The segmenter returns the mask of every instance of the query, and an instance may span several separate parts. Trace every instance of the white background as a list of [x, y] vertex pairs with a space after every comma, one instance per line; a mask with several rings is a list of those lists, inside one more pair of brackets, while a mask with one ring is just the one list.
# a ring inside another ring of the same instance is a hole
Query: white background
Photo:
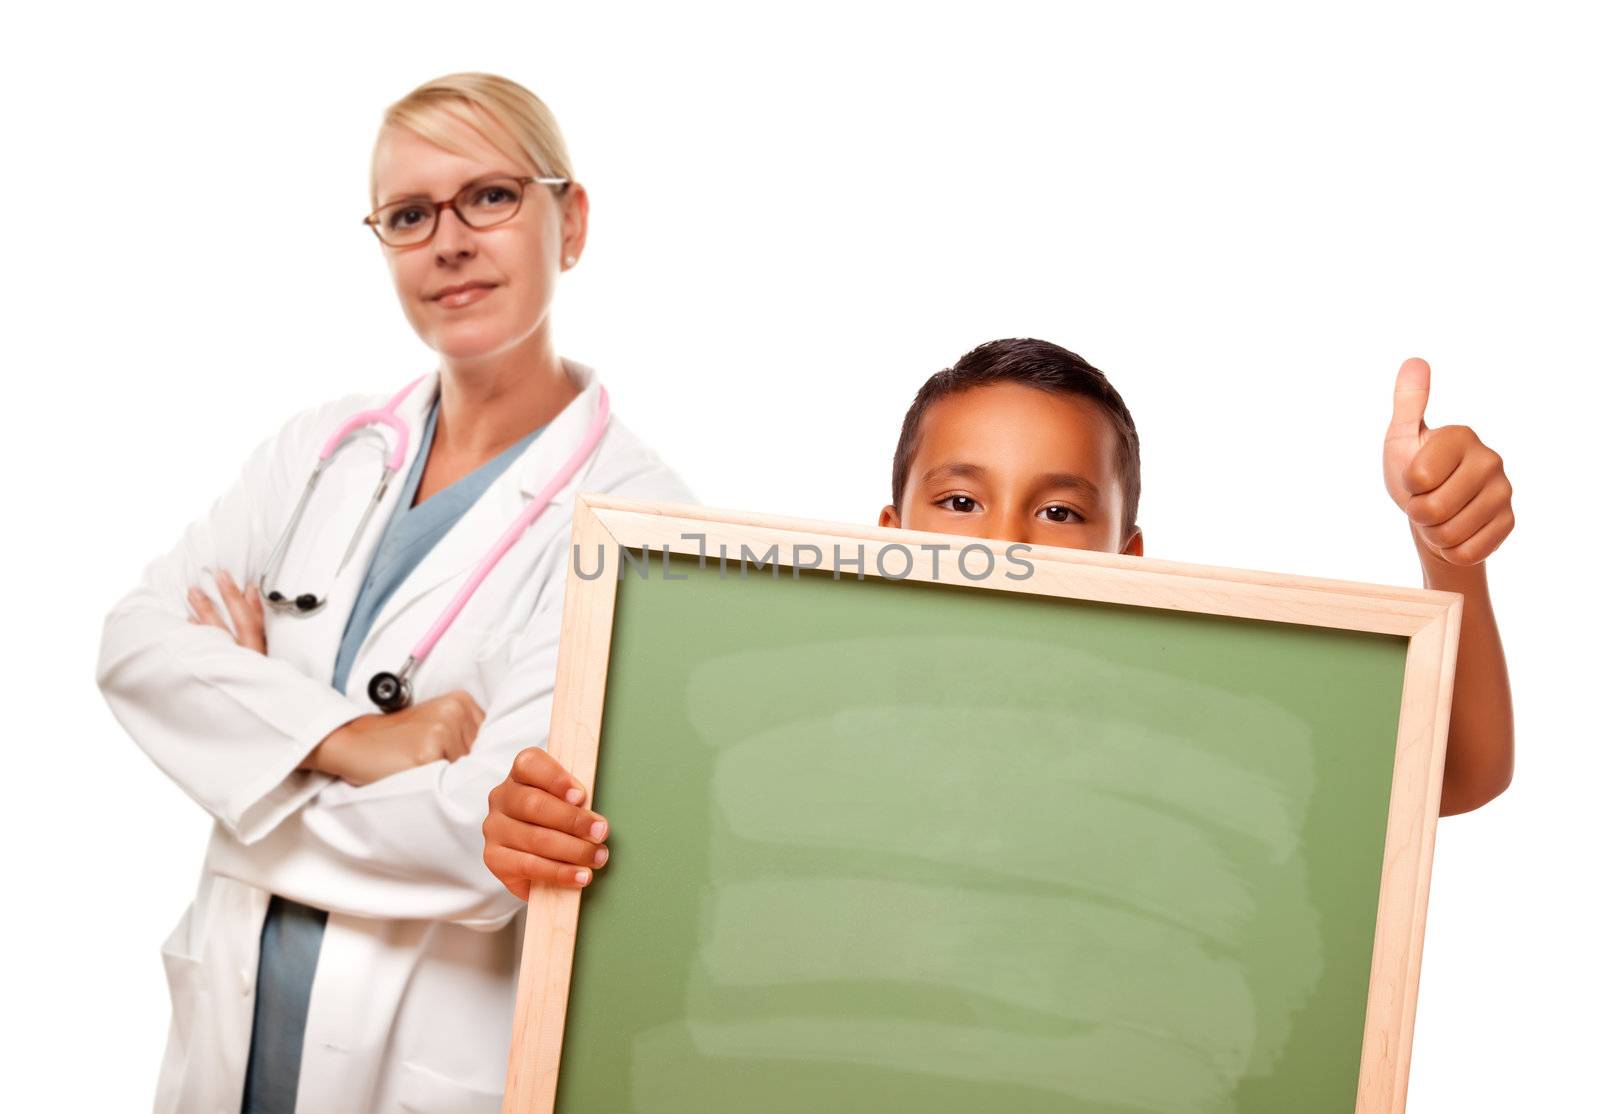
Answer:
[[1412, 1111], [1591, 1110], [1597, 962], [1590, 905], [1595, 867], [1594, 449], [1600, 244], [1596, 28], [1574, 8], [1126, 5], [842, 6], [324, 5], [71, 9], [6, 17], [4, 203], [6, 614], [4, 1021], [7, 1110], [141, 1110], [152, 1096], [168, 1010], [157, 946], [190, 897], [209, 823], [116, 726], [92, 683], [100, 620], [138, 571], [228, 484], [250, 447], [298, 408], [354, 390], [390, 391], [431, 365], [399, 312], [365, 214], [367, 156], [381, 109], [424, 79], [459, 69], [498, 70], [538, 91], [559, 116], [594, 207], [589, 249], [556, 303], [558, 349], [599, 368], [623, 414], [710, 504], [869, 523], [887, 497], [890, 458], [902, 413], [921, 380], [985, 338], [1030, 334], [1065, 343], [1107, 371], [1127, 399], [1143, 437], [1147, 553], [1166, 558], [1407, 585], [1421, 582], [1403, 516], [1383, 492], [1378, 456], [1396, 367], [1414, 353], [1435, 365], [1429, 424], [1467, 423], [1506, 458], [1519, 524], [1489, 569], [1517, 701], [1518, 769], [1507, 796], [1439, 827], [1410, 1089]]

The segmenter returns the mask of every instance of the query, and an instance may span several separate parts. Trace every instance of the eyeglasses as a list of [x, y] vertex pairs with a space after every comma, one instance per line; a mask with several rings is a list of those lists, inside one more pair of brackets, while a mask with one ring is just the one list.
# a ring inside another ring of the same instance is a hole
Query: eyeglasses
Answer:
[[453, 209], [464, 223], [475, 229], [490, 227], [510, 220], [519, 211], [524, 195], [524, 187], [531, 183], [552, 186], [558, 194], [564, 192], [570, 179], [559, 177], [526, 177], [496, 176], [468, 183], [451, 199], [436, 202], [428, 199], [402, 199], [380, 207], [364, 219], [382, 243], [395, 247], [421, 246], [431, 240], [437, 228], [440, 214], [445, 209]]

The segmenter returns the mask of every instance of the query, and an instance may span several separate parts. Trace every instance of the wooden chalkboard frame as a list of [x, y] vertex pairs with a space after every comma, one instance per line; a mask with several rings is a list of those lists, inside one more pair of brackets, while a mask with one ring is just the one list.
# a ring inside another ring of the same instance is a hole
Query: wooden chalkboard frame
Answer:
[[[721, 546], [736, 561], [743, 545], [763, 556], [775, 544], [780, 566], [812, 567], [836, 545], [851, 558], [842, 575], [856, 577], [855, 554], [865, 553], [865, 571], [872, 576], [881, 552], [898, 545], [883, 566], [918, 581], [1403, 636], [1408, 639], [1355, 1114], [1400, 1114], [1404, 1110], [1432, 856], [1444, 768], [1462, 598], [1458, 593], [1321, 579], [1058, 548], [1031, 547], [1034, 574], [1025, 580], [1007, 579], [1007, 543], [582, 494], [575, 508], [571, 541], [591, 573], [598, 552], [610, 554], [605, 574], [585, 579], [569, 561], [548, 751], [586, 785], [594, 786], [621, 548], [670, 549], [674, 561], [715, 560]], [[530, 896], [504, 1105], [504, 1114], [551, 1114], [554, 1106], [581, 891], [535, 886]], [[934, 554], [921, 545], [985, 546], [996, 558], [985, 577], [951, 576], [952, 549], [944, 553], [944, 575], [934, 577]]]

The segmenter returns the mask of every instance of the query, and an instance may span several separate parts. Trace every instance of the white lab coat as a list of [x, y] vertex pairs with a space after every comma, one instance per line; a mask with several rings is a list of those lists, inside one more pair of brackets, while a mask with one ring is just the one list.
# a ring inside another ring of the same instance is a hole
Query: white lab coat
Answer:
[[325, 473], [276, 582], [290, 592], [329, 591], [328, 606], [310, 618], [266, 612], [267, 656], [241, 648], [223, 631], [186, 622], [185, 589], [226, 568], [241, 586], [255, 581], [325, 441], [346, 416], [388, 400], [359, 395], [302, 413], [254, 452], [236, 483], [108, 614], [98, 666], [98, 681], [118, 721], [160, 767], [215, 819], [198, 893], [162, 948], [172, 1003], [170, 1030], [155, 1103], [157, 1112], [238, 1112], [252, 1023], [260, 930], [271, 893], [330, 911], [311, 994], [298, 1096], [300, 1114], [499, 1112], [506, 1070], [525, 908], [483, 865], [481, 828], [489, 791], [506, 776], [515, 753], [547, 738], [574, 493], [589, 490], [683, 502], [691, 498], [679, 478], [614, 417], [590, 460], [500, 562], [413, 677], [415, 702], [464, 688], [487, 712], [470, 754], [454, 763], [433, 762], [361, 787], [295, 768], [314, 745], [343, 722], [374, 711], [364, 693], [373, 672], [397, 669], [484, 553], [581, 441], [596, 407], [598, 386], [587, 367], [566, 364], [583, 390], [488, 489], [401, 585], [376, 617], [341, 693], [329, 685], [337, 647], [379, 535], [399, 496], [437, 386], [437, 372], [422, 381], [398, 409], [413, 433], [406, 458], [344, 574], [332, 580], [334, 569], [377, 479], [383, 445], [368, 435], [337, 454]]

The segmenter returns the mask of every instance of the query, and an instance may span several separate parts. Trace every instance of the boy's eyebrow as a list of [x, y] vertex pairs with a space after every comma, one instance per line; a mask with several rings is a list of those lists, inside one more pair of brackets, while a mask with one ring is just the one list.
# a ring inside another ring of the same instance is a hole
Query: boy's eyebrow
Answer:
[[1063, 473], [1049, 473], [1039, 477], [1038, 486], [1045, 488], [1069, 488], [1083, 491], [1091, 498], [1098, 500], [1100, 495], [1097, 485], [1085, 477], [1075, 473], [1061, 472]]
[[963, 462], [952, 462], [929, 469], [922, 477], [922, 484], [930, 484], [940, 479], [951, 478], [961, 478], [979, 480], [985, 478], [987, 472], [979, 465]]
[[[1096, 484], [1084, 476], [1069, 471], [1040, 474], [1034, 486], [1042, 489], [1064, 488], [1080, 490], [1097, 502], [1100, 498], [1100, 491]], [[931, 484], [938, 480], [958, 478], [981, 480], [987, 476], [985, 469], [978, 465], [966, 462], [955, 462], [937, 466], [927, 471], [922, 478], [922, 484]]]

